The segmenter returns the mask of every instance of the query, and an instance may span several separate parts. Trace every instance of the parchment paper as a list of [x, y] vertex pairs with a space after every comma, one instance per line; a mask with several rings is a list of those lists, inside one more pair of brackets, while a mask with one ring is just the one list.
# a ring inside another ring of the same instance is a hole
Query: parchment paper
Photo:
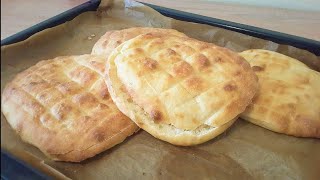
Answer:
[[[59, 178], [86, 179], [273, 179], [306, 179], [311, 180], [320, 178], [320, 140], [309, 138], [297, 138], [272, 132], [244, 121], [239, 120], [223, 134], [204, 144], [192, 147], [178, 147], [156, 139], [142, 130], [115, 147], [81, 163], [54, 162], [45, 157], [37, 148], [22, 142], [10, 127], [1, 114], [1, 148], [28, 162], [42, 171]], [[73, 20], [53, 28], [42, 31], [22, 42], [2, 47], [1, 52], [1, 92], [8, 81], [12, 80], [16, 74], [33, 65], [40, 60], [52, 58], [63, 55], [77, 55], [89, 53], [96, 40], [108, 30], [121, 29], [136, 26], [148, 26], [170, 28], [176, 29], [194, 38], [224, 46], [239, 52], [246, 49], [257, 48], [267, 49], [279, 52], [301, 60], [314, 69], [320, 71], [320, 58], [306, 51], [289, 46], [279, 44], [242, 34], [210, 26], [174, 20], [163, 16], [150, 8], [135, 2], [129, 1], [123, 2], [119, 0], [112, 3], [108, 1], [103, 1], [98, 12], [86, 12], [80, 15]]]

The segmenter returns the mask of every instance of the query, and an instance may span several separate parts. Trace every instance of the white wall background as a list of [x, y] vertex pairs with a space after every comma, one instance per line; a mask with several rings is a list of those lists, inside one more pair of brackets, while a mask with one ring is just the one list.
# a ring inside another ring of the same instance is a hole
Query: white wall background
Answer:
[[318, 11], [320, 12], [320, 0], [207, 0], [205, 1], [210, 1], [228, 3], [232, 3], [241, 4], [258, 6], [271, 7], [283, 8], [288, 9], [299, 10]]

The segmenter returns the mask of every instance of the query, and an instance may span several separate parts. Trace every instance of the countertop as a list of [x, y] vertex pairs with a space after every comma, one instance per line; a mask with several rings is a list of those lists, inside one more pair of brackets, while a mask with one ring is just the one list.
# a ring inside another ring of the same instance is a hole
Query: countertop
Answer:
[[[207, 1], [179, 0], [175, 1], [165, 0], [140, 0], [140, 2], [144, 2], [198, 14], [221, 19], [259, 27], [286, 33], [303, 37], [320, 41], [320, 12], [316, 11], [293, 10], [270, 7], [263, 7], [244, 5]], [[1, 0], [1, 40], [20, 31], [80, 4], [85, 2], [88, 0], [57, 0], [53, 1], [43, 0]]]

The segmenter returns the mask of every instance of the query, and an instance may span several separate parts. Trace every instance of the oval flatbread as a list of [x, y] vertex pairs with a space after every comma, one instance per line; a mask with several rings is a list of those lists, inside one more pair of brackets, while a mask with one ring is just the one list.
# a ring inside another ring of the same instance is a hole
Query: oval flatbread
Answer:
[[105, 58], [91, 55], [84, 55], [80, 56], [72, 56], [58, 57], [54, 59], [42, 61], [17, 75], [11, 82], [7, 84], [2, 95], [2, 112], [11, 126], [21, 137], [25, 141], [37, 147], [48, 156], [54, 160], [78, 162], [95, 155], [121, 142], [128, 136], [129, 136], [139, 129], [131, 120], [120, 112], [110, 97], [104, 80]]
[[153, 28], [147, 27], [134, 27], [132, 28], [131, 28], [120, 30], [109, 31], [104, 34], [95, 44], [92, 50], [92, 54], [98, 55], [102, 55], [106, 57], [108, 57], [112, 51], [114, 49], [118, 46], [124, 42], [133, 38], [139, 35], [147, 33], [154, 32], [166, 34], [172, 34], [177, 36], [186, 37], [186, 35], [176, 30], [172, 29]]
[[109, 57], [107, 64], [107, 75], [106, 80], [111, 97], [122, 112], [135, 121], [137, 125], [156, 137], [173, 144], [186, 146], [198, 144], [209, 140], [226, 130], [245, 109], [250, 103], [258, 87], [257, 78], [247, 62], [241, 57], [227, 49], [186, 37], [181, 37], [156, 33], [144, 34], [125, 42], [115, 49]]
[[259, 79], [260, 88], [253, 102], [241, 116], [242, 118], [255, 124], [276, 132], [299, 137], [315, 137], [320, 138], [320, 73], [309, 68], [300, 61], [278, 53], [270, 51], [257, 49], [249, 50], [240, 53], [250, 64], [257, 75]]

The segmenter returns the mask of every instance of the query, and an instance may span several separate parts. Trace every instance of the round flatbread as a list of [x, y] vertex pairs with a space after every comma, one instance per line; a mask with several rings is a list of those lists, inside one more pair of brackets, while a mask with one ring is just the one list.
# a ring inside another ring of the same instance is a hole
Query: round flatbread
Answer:
[[176, 30], [172, 29], [153, 28], [147, 27], [135, 27], [131, 28], [120, 30], [109, 31], [104, 34], [95, 44], [92, 50], [92, 54], [98, 55], [102, 55], [106, 57], [108, 57], [112, 51], [114, 49], [118, 46], [124, 42], [133, 38], [139, 35], [147, 33], [154, 32], [166, 34], [172, 34], [177, 36], [186, 37], [188, 37], [186, 35]]
[[2, 95], [1, 103], [2, 111], [7, 120], [11, 126], [21, 137], [25, 141], [37, 147], [48, 156], [54, 160], [78, 162], [95, 155], [121, 142], [128, 136], [129, 136], [139, 129], [131, 120], [120, 112], [110, 97], [104, 80], [105, 58], [91, 55], [84, 55], [80, 56], [72, 56], [58, 57], [54, 59], [42, 61], [17, 75], [11, 82], [7, 84]]
[[156, 33], [147, 33], [139, 36], [123, 43], [112, 52], [107, 63], [107, 75], [106, 80], [111, 97], [121, 111], [133, 120], [140, 127], [148, 132], [153, 136], [173, 144], [186, 146], [198, 144], [209, 140], [226, 130], [245, 109], [250, 103], [258, 87], [257, 78], [247, 62], [235, 53], [227, 49], [186, 37], [181, 37]]
[[257, 75], [259, 79], [260, 88], [253, 102], [241, 116], [242, 118], [255, 124], [276, 132], [301, 137], [315, 137], [320, 138], [320, 73], [309, 68], [300, 61], [278, 53], [266, 50], [256, 49], [248, 50], [240, 53], [250, 64]]

